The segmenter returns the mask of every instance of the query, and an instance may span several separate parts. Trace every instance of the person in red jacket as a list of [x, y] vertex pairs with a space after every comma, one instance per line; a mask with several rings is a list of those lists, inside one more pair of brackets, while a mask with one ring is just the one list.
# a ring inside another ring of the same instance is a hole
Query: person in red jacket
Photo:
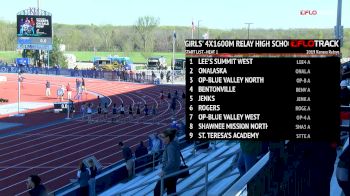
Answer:
[[66, 87], [67, 93], [67, 98], [68, 100], [72, 99], [72, 89], [69, 83], [68, 83]]

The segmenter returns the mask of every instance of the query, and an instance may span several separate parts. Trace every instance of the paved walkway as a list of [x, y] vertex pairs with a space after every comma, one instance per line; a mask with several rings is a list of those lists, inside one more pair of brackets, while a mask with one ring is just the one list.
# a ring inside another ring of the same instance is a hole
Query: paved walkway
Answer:
[[[28, 112], [28, 110], [36, 110], [42, 108], [50, 107], [53, 106], [53, 103], [41, 102], [20, 102], [20, 111], [21, 113]], [[0, 107], [0, 115], [10, 114], [17, 113], [18, 111], [18, 103], [11, 103], [7, 104], [1, 104]]]

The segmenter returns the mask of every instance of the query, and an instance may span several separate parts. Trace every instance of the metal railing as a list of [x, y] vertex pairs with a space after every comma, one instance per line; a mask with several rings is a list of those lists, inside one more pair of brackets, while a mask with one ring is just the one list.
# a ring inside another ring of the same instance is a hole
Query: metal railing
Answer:
[[208, 175], [210, 170], [209, 165], [210, 164], [216, 161], [219, 161], [225, 159], [232, 158], [233, 155], [237, 155], [239, 152], [239, 150], [236, 151], [226, 155], [220, 156], [213, 159], [204, 163], [199, 164], [191, 166], [189, 166], [189, 164], [187, 169], [180, 170], [162, 177], [159, 179], [155, 179], [127, 189], [116, 193], [117, 194], [113, 194], [119, 196], [127, 193], [138, 188], [140, 188], [148, 186], [154, 183], [155, 182], [161, 181], [161, 195], [163, 194], [164, 188], [164, 179], [165, 179], [176, 176], [180, 173], [184, 171], [190, 171], [192, 174], [204, 168], [204, 174], [203, 172], [204, 180], [205, 182], [185, 189], [177, 192], [176, 194], [180, 194], [193, 189], [201, 187], [202, 187], [206, 196], [208, 192], [208, 186], [212, 183], [216, 182], [228, 177], [235, 175], [238, 173], [234, 173], [216, 178], [215, 180], [209, 181], [209, 177]]
[[[133, 167], [133, 173], [135, 174], [137, 169], [140, 169], [152, 164], [152, 170], [154, 171], [156, 167], [156, 165], [160, 164], [160, 163], [162, 160], [162, 154], [164, 150], [160, 150], [157, 154], [151, 153], [144, 155], [140, 157], [134, 158], [135, 167]], [[194, 149], [192, 149], [190, 148], [180, 152], [186, 152], [184, 151], [192, 150], [192, 154], [195, 155], [196, 155], [196, 148], [199, 147], [206, 145], [207, 143], [202, 143], [200, 144], [194, 144]], [[136, 167], [136, 162], [140, 160], [141, 160], [145, 159], [149, 157], [152, 156], [152, 160], [151, 162], [147, 162]], [[182, 136], [178, 139], [183, 141], [179, 142], [180, 145], [184, 143], [186, 143], [187, 142], [183, 140], [185, 139], [185, 136]], [[214, 146], [216, 146], [217, 142], [218, 141], [214, 141]], [[210, 143], [209, 141], [207, 142]], [[159, 157], [158, 159], [156, 158]]]
[[[96, 176], [96, 180], [97, 180], [105, 176], [106, 175], [108, 175], [116, 170], [120, 169], [121, 167], [125, 167], [125, 164], [124, 160], [121, 160], [114, 164], [107, 167], [103, 168], [101, 172]], [[78, 189], [79, 188], [79, 184], [75, 182], [76, 183], [71, 183], [58, 189], [51, 192], [51, 194], [60, 195], [65, 195], [69, 193]], [[183, 135], [178, 137], [180, 147], [181, 146], [185, 146], [186, 147], [188, 145], [186, 140], [185, 139], [185, 135]], [[156, 159], [152, 158], [152, 170], [156, 169], [154, 168], [156, 167], [155, 162], [160, 161], [161, 161], [161, 157], [160, 155], [160, 159]], [[137, 168], [140, 168], [150, 164], [151, 163], [145, 163], [136, 168], [135, 166], [134, 169], [134, 175]], [[134, 159], [134, 162], [147, 156], [150, 156], [150, 154], [148, 154]], [[162, 149], [159, 153], [161, 154], [163, 151]]]
[[175, 82], [180, 82], [185, 83], [185, 72], [177, 70], [171, 70], [163, 71], [164, 76], [162, 80], [160, 77], [160, 71], [154, 70], [155, 71], [147, 70], [134, 70], [136, 71], [122, 70], [109, 71], [99, 70], [79, 70], [59, 68], [47, 68], [28, 66], [22, 66], [22, 67], [7, 65], [0, 65], [0, 72], [5, 73], [17, 73], [20, 71], [24, 73], [36, 74], [55, 75], [60, 75], [73, 77], [77, 77], [92, 78], [109, 80], [116, 81], [120, 81], [140, 83], [150, 83], [155, 84], [166, 83], [170, 83], [174, 82], [168, 75], [172, 76], [173, 74], [175, 77]]
[[224, 196], [227, 196], [240, 195], [244, 189], [246, 189], [247, 184], [253, 180], [257, 175], [268, 163], [270, 159], [270, 152], [268, 152], [250, 169], [241, 177], [234, 184], [229, 190], [225, 192]]

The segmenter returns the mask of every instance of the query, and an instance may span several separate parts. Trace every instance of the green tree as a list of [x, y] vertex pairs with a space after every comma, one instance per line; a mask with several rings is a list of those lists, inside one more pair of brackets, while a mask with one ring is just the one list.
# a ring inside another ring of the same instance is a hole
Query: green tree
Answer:
[[53, 47], [51, 51], [50, 52], [49, 58], [50, 62], [50, 65], [54, 65], [57, 64], [61, 66], [63, 68], [67, 68], [67, 64], [66, 59], [62, 51], [60, 51], [60, 44], [62, 44], [62, 40], [56, 36], [54, 36], [53, 39]]
[[23, 49], [22, 52], [22, 58], [31, 58], [32, 60], [33, 65], [39, 65], [40, 55], [39, 50], [35, 50]]
[[22, 57], [25, 58], [35, 58], [35, 50], [24, 49], [22, 52]]

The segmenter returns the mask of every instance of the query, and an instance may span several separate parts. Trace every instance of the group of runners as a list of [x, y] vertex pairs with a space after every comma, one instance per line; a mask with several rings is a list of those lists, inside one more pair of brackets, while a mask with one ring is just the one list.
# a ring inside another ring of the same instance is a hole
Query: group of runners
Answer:
[[136, 116], [143, 116], [146, 118], [149, 116], [155, 117], [157, 113], [158, 108], [157, 104], [153, 104], [150, 108], [146, 103], [142, 107], [140, 102], [136, 105], [131, 105], [133, 104], [128, 105], [126, 110], [126, 106], [122, 102], [118, 107], [115, 102], [112, 107], [109, 107], [108, 103], [99, 102], [95, 108], [93, 103], [85, 103], [81, 104], [80, 111], [82, 115], [82, 120], [86, 120], [90, 123], [97, 122], [110, 122], [115, 123], [118, 121], [126, 121], [137, 120], [141, 119]]
[[[176, 115], [176, 108], [177, 102], [179, 99], [178, 91], [176, 90], [175, 89], [173, 96], [170, 91], [168, 92], [167, 97], [170, 102], [170, 108], [172, 111], [174, 118]], [[163, 89], [160, 93], [160, 97], [161, 103], [164, 102], [165, 97]], [[185, 99], [186, 97], [184, 90], [182, 93], [182, 102], [185, 103]]]
[[[149, 116], [153, 116], [152, 120], [154, 120], [158, 110], [158, 104], [147, 105], [147, 103], [141, 104], [141, 101], [137, 104], [130, 104], [126, 106], [122, 103], [118, 107], [115, 102], [112, 107], [107, 103], [103, 103], [98, 95], [97, 105], [95, 107], [93, 103], [82, 103], [80, 106], [80, 112], [82, 116], [82, 120], [86, 120], [90, 123], [102, 121], [107, 122], [117, 122], [117, 119], [126, 121], [137, 120], [141, 119], [136, 116], [143, 116], [147, 118]], [[175, 90], [173, 94], [169, 91], [165, 96], [163, 89], [160, 93], [160, 104], [167, 102], [169, 102], [169, 106], [171, 110], [174, 117], [176, 116], [176, 111], [177, 103], [180, 98], [177, 90]], [[75, 112], [74, 105], [72, 98], [72, 92], [73, 90], [69, 82], [67, 85], [60, 85], [57, 90], [57, 97], [60, 101], [64, 101], [65, 92], [67, 95], [67, 100], [72, 102], [73, 107], [70, 112]], [[76, 78], [76, 84], [74, 100], [81, 100], [84, 92], [86, 92], [86, 87], [84, 78], [80, 79]], [[45, 95], [50, 98], [51, 94], [51, 83], [47, 80], [45, 85], [46, 89]], [[184, 90], [182, 93], [182, 101], [184, 102], [186, 96]], [[128, 117], [126, 118], [120, 118], [122, 117]], [[167, 97], [168, 101], [165, 100]]]
[[[142, 117], [148, 118], [149, 122], [155, 122], [158, 111], [158, 104], [154, 103], [150, 105], [146, 103], [143, 104], [140, 102], [136, 104], [130, 104], [126, 105], [122, 102], [119, 106], [115, 103], [109, 105], [108, 103], [102, 101], [98, 95], [96, 106], [92, 103], [85, 103], [81, 104], [80, 108], [80, 112], [82, 115], [82, 120], [86, 120], [90, 123], [97, 122], [109, 122], [114, 123], [124, 121], [124, 122], [131, 121], [138, 121], [142, 118], [137, 117]], [[169, 91], [167, 95], [167, 99], [169, 100], [169, 106], [171, 110], [174, 118], [176, 115], [176, 111], [177, 103], [180, 98], [177, 90], [175, 90], [173, 94]], [[164, 91], [160, 91], [160, 104], [167, 102], [165, 96]], [[182, 101], [185, 102], [185, 93], [183, 90], [182, 95]]]

